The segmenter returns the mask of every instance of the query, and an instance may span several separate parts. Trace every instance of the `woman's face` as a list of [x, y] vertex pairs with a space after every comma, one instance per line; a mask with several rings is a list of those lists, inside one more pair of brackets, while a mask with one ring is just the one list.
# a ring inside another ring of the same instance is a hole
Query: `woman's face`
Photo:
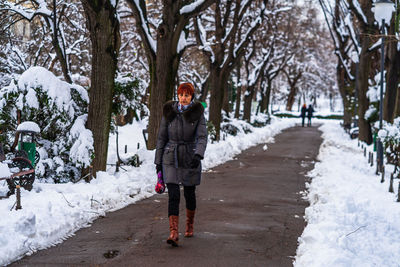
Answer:
[[183, 94], [178, 94], [178, 99], [180, 104], [182, 105], [186, 105], [190, 104], [192, 96], [192, 95], [185, 92], [181, 93]]

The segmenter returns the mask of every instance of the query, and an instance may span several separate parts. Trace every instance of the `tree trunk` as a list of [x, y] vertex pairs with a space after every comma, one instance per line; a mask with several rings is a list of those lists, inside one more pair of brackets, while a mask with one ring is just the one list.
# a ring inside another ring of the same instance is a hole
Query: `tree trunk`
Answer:
[[290, 91], [288, 96], [286, 108], [287, 111], [291, 111], [292, 109], [292, 107], [294, 103], [296, 94], [297, 94], [297, 88], [298, 87], [290, 85], [292, 86], [290, 86]]
[[341, 64], [338, 64], [337, 69], [336, 67], [337, 73], [337, 78], [339, 91], [342, 99], [344, 111], [343, 118], [343, 124], [345, 128], [350, 128], [351, 126], [353, 109], [351, 101], [350, 101], [353, 90], [353, 88], [348, 84], [352, 84], [355, 82], [348, 81], [345, 71], [345, 70]]
[[394, 118], [400, 117], [400, 86], [397, 91], [397, 96], [396, 105], [395, 105], [396, 107], [395, 114]]
[[170, 52], [177, 49], [172, 49], [173, 30], [166, 26], [174, 24], [170, 23], [165, 23], [167, 24], [162, 24], [158, 27], [156, 60], [155, 67], [155, 71], [150, 91], [150, 101], [149, 106], [150, 114], [148, 128], [148, 139], [147, 148], [151, 150], [155, 148], [157, 139], [158, 129], [161, 121], [162, 115], [163, 104], [167, 101], [173, 98], [175, 83], [175, 79], [177, 72], [179, 62], [179, 58], [176, 52]]
[[[371, 67], [373, 62], [371, 58], [373, 53], [369, 51], [372, 39], [368, 36], [376, 34], [376, 30], [371, 26], [375, 24], [374, 19], [374, 15], [371, 10], [372, 6], [372, 1], [368, 0], [360, 0], [359, 3], [367, 21], [360, 20], [360, 39], [361, 51], [359, 57], [359, 61], [358, 74], [356, 78], [356, 91], [358, 94], [358, 112], [359, 140], [366, 142], [368, 144], [372, 144], [372, 134], [371, 127], [367, 120], [364, 118], [366, 110], [369, 108], [369, 103], [368, 99], [366, 95], [369, 86], [368, 81], [371, 75]], [[354, 11], [358, 8], [352, 7]], [[353, 6], [352, 2], [350, 6]]]
[[356, 85], [357, 83], [358, 101], [358, 113], [359, 117], [358, 121], [359, 131], [359, 139], [369, 144], [373, 143], [372, 142], [372, 136], [371, 127], [367, 120], [364, 118], [366, 110], [369, 108], [369, 101], [366, 95], [369, 86], [368, 82], [371, 65], [371, 54], [368, 50], [370, 45], [370, 41], [369, 37], [364, 37], [361, 42], [362, 46], [360, 57], [359, 68]]
[[[398, 43], [396, 42], [388, 42], [388, 50], [386, 62], [388, 65], [386, 84], [386, 89], [383, 106], [383, 120], [393, 123], [393, 121], [395, 114], [397, 96], [400, 71], [400, 53], [397, 49]], [[391, 27], [391, 34], [394, 35], [393, 28], [395, 27]]]
[[227, 86], [225, 86], [224, 91], [223, 108], [222, 108], [225, 112], [227, 116], [229, 116], [230, 110], [230, 100], [231, 96], [230, 94], [231, 90], [230, 85], [229, 86], [227, 82]]
[[[235, 113], [234, 118], [235, 118], [239, 119], [240, 113], [241, 97], [241, 93], [242, 91], [241, 86], [237, 86], [236, 86], [236, 96]], [[240, 83], [241, 78], [240, 67], [241, 69], [240, 59], [236, 67], [237, 83], [237, 85]]]
[[89, 93], [89, 106], [87, 124], [87, 128], [91, 130], [93, 134], [94, 144], [94, 158], [92, 162], [94, 177], [97, 171], [105, 171], [107, 158], [109, 134], [111, 118], [111, 107], [114, 88], [114, 81], [117, 64], [117, 60], [120, 44], [119, 22], [117, 18], [116, 8], [107, 0], [95, 1], [81, 0], [87, 17], [87, 27], [88, 27], [92, 44], [92, 60], [91, 87]]
[[254, 96], [255, 86], [255, 85], [247, 88], [244, 98], [244, 102], [243, 119], [246, 120], [248, 122], [250, 122], [251, 118], [251, 114], [252, 102]]
[[270, 96], [272, 85], [272, 80], [271, 80], [267, 78], [267, 88], [265, 88], [263, 93], [262, 96], [260, 108], [260, 112], [268, 114], [268, 109], [270, 100]]
[[205, 79], [207, 80], [202, 84], [201, 93], [199, 99], [201, 102], [205, 102], [208, 94], [209, 88], [209, 79]]
[[219, 140], [220, 136], [220, 126], [222, 119], [222, 107], [224, 96], [224, 87], [227, 83], [226, 79], [224, 79], [220, 69], [217, 64], [217, 66], [211, 66], [210, 77], [210, 85], [211, 91], [210, 98], [209, 121], [215, 126], [216, 132], [216, 140]]
[[239, 119], [240, 114], [241, 98], [242, 87], [241, 86], [237, 86], [236, 91], [237, 89], [236, 96], [236, 102], [235, 113], [234, 117], [238, 119]]

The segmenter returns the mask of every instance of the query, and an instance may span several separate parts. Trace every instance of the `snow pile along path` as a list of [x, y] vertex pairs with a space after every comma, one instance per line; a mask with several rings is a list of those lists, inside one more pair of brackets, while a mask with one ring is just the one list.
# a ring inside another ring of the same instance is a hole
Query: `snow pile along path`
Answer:
[[[122, 157], [127, 158], [137, 153], [142, 161], [141, 167], [136, 168], [125, 165], [119, 173], [115, 173], [115, 166], [110, 166], [107, 172], [99, 172], [96, 179], [89, 184], [83, 182], [62, 184], [52, 184], [36, 181], [31, 192], [21, 190], [22, 200], [22, 210], [14, 210], [15, 196], [0, 200], [0, 211], [2, 215], [0, 219], [0, 265], [5, 265], [35, 251], [49, 247], [61, 242], [80, 228], [89, 226], [92, 221], [110, 211], [119, 209], [153, 195], [156, 178], [154, 162], [154, 151], [146, 151], [141, 131], [146, 127], [146, 122], [141, 121], [119, 128], [119, 152]], [[240, 133], [235, 137], [228, 136], [225, 141], [209, 145], [203, 163], [204, 169], [211, 168], [226, 161], [231, 159], [245, 149], [258, 144], [273, 141], [273, 136], [279, 133], [284, 129], [295, 125], [298, 120], [281, 119], [273, 118], [271, 124], [261, 128], [252, 128], [252, 133], [246, 134]], [[116, 163], [116, 145], [115, 134], [110, 139], [108, 163]], [[0, 182], [0, 195], [5, 195], [8, 189], [5, 182]], [[5, 169], [2, 173], [6, 173]]]
[[[309, 174], [312, 180], [308, 187], [309, 192], [307, 196], [310, 204], [305, 213], [307, 225], [300, 239], [294, 266], [315, 267], [326, 266], [344, 267], [353, 266], [399, 266], [400, 244], [400, 203], [396, 203], [396, 195], [388, 192], [389, 172], [387, 167], [385, 183], [380, 183], [380, 176], [375, 176], [375, 167], [370, 167], [363, 155], [362, 149], [357, 146], [357, 141], [351, 139], [340, 127], [338, 122], [330, 122], [321, 126], [324, 140], [321, 146], [318, 158], [320, 161]], [[397, 189], [397, 181], [394, 187]]]

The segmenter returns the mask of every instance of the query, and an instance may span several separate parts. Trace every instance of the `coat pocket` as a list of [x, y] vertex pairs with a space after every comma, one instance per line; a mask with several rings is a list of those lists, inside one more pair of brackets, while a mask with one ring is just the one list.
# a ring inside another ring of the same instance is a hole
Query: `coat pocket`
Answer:
[[192, 144], [186, 147], [185, 156], [185, 168], [190, 168], [190, 166], [196, 150], [196, 145]]
[[164, 150], [164, 151], [162, 159], [162, 163], [166, 165], [174, 165], [175, 163], [175, 148], [173, 147], [169, 147]]

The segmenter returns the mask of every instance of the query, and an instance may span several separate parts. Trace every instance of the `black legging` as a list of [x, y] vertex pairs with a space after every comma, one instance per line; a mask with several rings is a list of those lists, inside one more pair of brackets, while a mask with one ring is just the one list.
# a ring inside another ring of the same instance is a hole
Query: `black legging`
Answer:
[[[168, 193], [169, 197], [168, 208], [168, 216], [174, 215], [177, 216], [179, 215], [180, 192], [180, 188], [178, 184], [167, 183]], [[184, 186], [184, 195], [186, 202], [186, 208], [190, 210], [195, 210], [196, 208], [196, 199], [195, 192], [196, 186]]]

